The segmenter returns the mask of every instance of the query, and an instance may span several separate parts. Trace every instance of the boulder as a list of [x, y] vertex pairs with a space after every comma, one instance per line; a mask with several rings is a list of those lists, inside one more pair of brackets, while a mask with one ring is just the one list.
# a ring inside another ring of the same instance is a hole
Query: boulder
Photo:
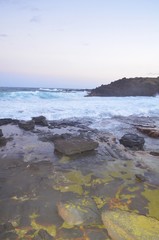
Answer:
[[79, 137], [70, 137], [72, 138], [64, 139], [58, 139], [54, 141], [55, 150], [66, 155], [71, 155], [81, 153], [87, 151], [93, 150], [97, 148], [98, 147], [98, 143], [90, 139], [86, 139]]
[[125, 211], [117, 210], [115, 211], [106, 211], [102, 213], [102, 219], [105, 226], [111, 239], [116, 240], [159, 240], [159, 221], [154, 218], [148, 217], [134, 213]]
[[126, 147], [133, 148], [131, 149], [138, 150], [143, 150], [143, 146], [145, 142], [144, 138], [137, 135], [138, 134], [133, 134], [130, 133], [126, 134], [119, 140], [120, 144], [124, 145]]
[[47, 120], [45, 116], [40, 116], [36, 117], [33, 117], [32, 119], [35, 123], [36, 124], [42, 126], [48, 126], [48, 124]]
[[93, 225], [97, 224], [97, 225], [101, 224], [101, 220], [100, 215], [96, 206], [95, 202], [90, 198], [82, 198], [84, 199], [79, 199], [71, 200], [66, 202], [62, 202], [58, 203], [58, 212], [61, 217], [67, 224], [72, 226], [79, 225], [85, 225], [83, 226], [90, 225], [94, 224]]
[[18, 125], [19, 125], [19, 127], [27, 131], [32, 130], [33, 130], [35, 126], [35, 122], [33, 120], [27, 121], [22, 121], [24, 120], [20, 121]]

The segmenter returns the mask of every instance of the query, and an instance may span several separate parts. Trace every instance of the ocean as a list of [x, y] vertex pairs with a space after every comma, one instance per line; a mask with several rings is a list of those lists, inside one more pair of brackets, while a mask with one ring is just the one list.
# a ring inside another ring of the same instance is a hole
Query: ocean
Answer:
[[71, 89], [41, 88], [0, 88], [0, 118], [10, 118], [28, 120], [35, 116], [43, 115], [49, 120], [72, 119], [79, 119], [84, 118], [89, 120], [93, 122], [94, 127], [99, 128], [104, 128], [103, 121], [105, 119], [114, 117], [119, 116], [134, 116], [155, 117], [159, 117], [159, 96], [151, 97], [84, 97], [88, 94], [86, 90]]

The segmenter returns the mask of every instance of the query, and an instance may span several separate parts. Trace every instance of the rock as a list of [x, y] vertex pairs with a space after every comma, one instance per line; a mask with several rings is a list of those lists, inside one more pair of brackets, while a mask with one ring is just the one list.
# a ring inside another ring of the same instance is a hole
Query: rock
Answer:
[[53, 237], [49, 234], [48, 233], [46, 230], [41, 229], [37, 232], [39, 233], [32, 239], [35, 240], [52, 240], [55, 238]]
[[129, 134], [125, 134], [119, 141], [120, 141], [120, 144], [124, 145], [126, 147], [133, 148], [131, 149], [138, 150], [143, 150], [143, 146], [145, 142], [144, 138], [139, 136], [136, 134], [127, 133]]
[[96, 89], [91, 90], [91, 92], [87, 95], [90, 96], [120, 96], [154, 96], [159, 93], [159, 77], [155, 78], [149, 78], [147, 77], [143, 78], [140, 77], [136, 78], [128, 78], [130, 79], [125, 78], [115, 81], [107, 85], [101, 85], [101, 86], [96, 88]]
[[8, 231], [10, 231], [14, 230], [14, 229], [13, 225], [9, 222], [5, 223], [0, 225], [0, 233]]
[[97, 208], [96, 205], [92, 199], [88, 198], [85, 198], [81, 199], [76, 199], [68, 202], [62, 203], [64, 202], [60, 202], [57, 207], [58, 207], [58, 212], [61, 217], [67, 224], [72, 226], [79, 225], [84, 225], [84, 226], [88, 225], [97, 224], [97, 225], [101, 224], [101, 219]]
[[18, 235], [14, 232], [14, 228], [12, 224], [9, 222], [5, 223], [0, 225], [0, 239], [3, 240], [16, 240], [18, 237]]
[[55, 150], [59, 151], [59, 152], [64, 154], [67, 155], [71, 155], [84, 152], [87, 151], [93, 150], [97, 148], [98, 147], [98, 143], [90, 139], [86, 139], [79, 137], [71, 137], [73, 138], [65, 139], [58, 139], [54, 141]]
[[3, 138], [3, 133], [1, 128], [0, 131], [0, 147], [5, 146], [7, 142], [7, 140], [4, 136]]
[[45, 116], [40, 116], [36, 117], [33, 117], [32, 119], [35, 123], [36, 124], [42, 126], [48, 126], [48, 124], [47, 120]]
[[0, 126], [12, 123], [13, 120], [10, 118], [3, 118], [5, 119], [0, 119]]
[[7, 143], [7, 139], [4, 137], [0, 137], [0, 147], [5, 146]]
[[138, 182], [142, 182], [146, 181], [145, 177], [143, 175], [139, 174], [135, 174], [136, 179]]
[[154, 218], [147, 217], [142, 215], [137, 215], [139, 214], [118, 210], [114, 211], [106, 211], [102, 213], [102, 219], [105, 226], [108, 232], [108, 233], [113, 240], [159, 240], [159, 221]]
[[3, 137], [3, 133], [1, 129], [0, 130], [0, 138]]
[[19, 125], [19, 127], [27, 131], [32, 130], [33, 130], [35, 126], [35, 122], [32, 120], [28, 121], [20, 121], [18, 125]]
[[143, 133], [149, 136], [150, 137], [155, 138], [159, 138], [159, 129], [155, 128], [151, 128], [137, 127], [137, 131], [138, 130]]
[[14, 232], [6, 232], [2, 234], [0, 234], [0, 239], [3, 240], [17, 240], [18, 239], [18, 235]]
[[150, 155], [157, 156], [159, 156], [159, 150], [158, 152], [156, 151], [152, 151], [151, 150]]
[[158, 186], [159, 186], [159, 173], [157, 172], [151, 171], [146, 172], [144, 174], [144, 178], [145, 176], [146, 181], [153, 185]]

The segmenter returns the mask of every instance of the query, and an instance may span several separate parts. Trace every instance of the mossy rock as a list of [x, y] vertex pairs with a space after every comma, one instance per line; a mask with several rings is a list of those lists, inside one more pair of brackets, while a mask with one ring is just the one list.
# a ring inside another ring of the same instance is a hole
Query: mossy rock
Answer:
[[102, 213], [102, 219], [105, 226], [110, 236], [113, 240], [159, 240], [159, 221], [154, 218], [143, 216], [145, 215], [139, 215], [135, 213], [128, 212], [126, 211], [117, 210], [115, 211], [106, 211]]

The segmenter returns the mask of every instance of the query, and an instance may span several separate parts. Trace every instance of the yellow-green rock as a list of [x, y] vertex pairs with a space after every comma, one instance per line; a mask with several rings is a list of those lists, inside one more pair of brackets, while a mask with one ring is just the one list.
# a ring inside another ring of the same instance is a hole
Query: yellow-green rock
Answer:
[[117, 210], [115, 211], [106, 211], [102, 213], [102, 219], [105, 226], [110, 236], [113, 240], [159, 240], [159, 221], [153, 218], [144, 216], [143, 215], [139, 215], [135, 213], [128, 212], [126, 211]]

